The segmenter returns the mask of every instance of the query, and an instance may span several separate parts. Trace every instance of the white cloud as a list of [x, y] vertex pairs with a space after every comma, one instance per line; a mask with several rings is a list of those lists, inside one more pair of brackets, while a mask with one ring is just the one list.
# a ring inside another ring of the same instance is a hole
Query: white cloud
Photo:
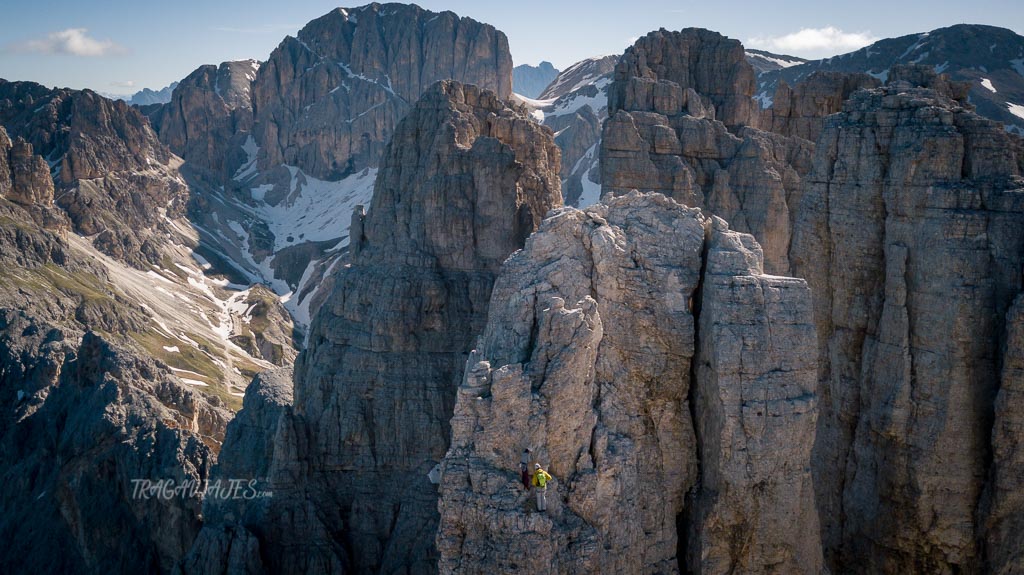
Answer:
[[135, 87], [135, 81], [131, 80], [124, 81], [116, 81], [110, 82], [111, 87], [127, 88], [131, 88]]
[[846, 32], [833, 26], [827, 26], [820, 28], [803, 28], [797, 32], [775, 37], [761, 36], [751, 38], [745, 43], [747, 47], [764, 49], [775, 52], [797, 55], [824, 56], [852, 51], [868, 45], [880, 39], [867, 31], [863, 32]]
[[18, 52], [33, 52], [45, 54], [57, 54], [90, 57], [106, 56], [125, 53], [126, 49], [109, 39], [99, 40], [88, 36], [88, 30], [84, 28], [70, 28], [50, 33], [44, 38], [30, 40], [12, 45], [9, 49]]

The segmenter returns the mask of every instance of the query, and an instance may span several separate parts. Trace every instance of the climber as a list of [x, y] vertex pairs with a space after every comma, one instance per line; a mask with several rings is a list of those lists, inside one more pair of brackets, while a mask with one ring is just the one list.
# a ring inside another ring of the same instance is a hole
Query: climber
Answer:
[[529, 470], [529, 464], [531, 456], [531, 450], [527, 448], [522, 452], [520, 463], [521, 479], [524, 489], [530, 489], [531, 474]]
[[537, 499], [537, 507], [538, 511], [546, 511], [546, 497], [547, 483], [553, 478], [541, 466], [538, 462], [534, 466], [532, 482], [536, 489]]

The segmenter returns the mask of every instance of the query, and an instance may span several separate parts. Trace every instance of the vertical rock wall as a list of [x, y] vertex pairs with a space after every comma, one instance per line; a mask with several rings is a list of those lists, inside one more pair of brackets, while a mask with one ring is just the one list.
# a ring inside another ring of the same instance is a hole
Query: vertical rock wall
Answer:
[[814, 294], [820, 349], [822, 412], [815, 455], [816, 483], [826, 548], [840, 556], [839, 564], [886, 572], [977, 572], [981, 567], [977, 510], [987, 474], [994, 401], [999, 384], [1005, 313], [1021, 288], [1024, 205], [1020, 143], [997, 124], [974, 115], [934, 78], [922, 78], [937, 89], [916, 88], [898, 72], [885, 88], [855, 92], [842, 112], [826, 120], [794, 233], [791, 256], [796, 274], [806, 277]]
[[[773, 565], [815, 572], [822, 560], [815, 538], [796, 539], [800, 530], [818, 531], [808, 468], [815, 421], [814, 335], [808, 290], [801, 280], [761, 276], [760, 249], [750, 236], [730, 232], [720, 220], [712, 231], [704, 215], [660, 195], [632, 193], [582, 211], [567, 209], [554, 213], [506, 265], [495, 287], [487, 328], [469, 360], [452, 423], [452, 446], [442, 465], [439, 541], [442, 573], [507, 573], [520, 570], [562, 573], [678, 573], [688, 544], [697, 570], [722, 573]], [[547, 513], [538, 513], [518, 480], [519, 455], [527, 446], [554, 476]], [[733, 286], [759, 286], [763, 297], [748, 299]], [[702, 294], [707, 303], [701, 312], [699, 331], [693, 314]], [[721, 402], [724, 411], [700, 411], [710, 402]], [[780, 438], [792, 442], [782, 452], [774, 442]], [[743, 389], [758, 395], [744, 402]], [[749, 367], [736, 366], [749, 354]], [[777, 325], [779, 341], [768, 327]], [[751, 543], [738, 549], [735, 540]]]
[[817, 413], [817, 364], [813, 353], [817, 345], [810, 290], [804, 280], [762, 275], [762, 251], [751, 236], [729, 231], [724, 221], [715, 218], [709, 241], [700, 304], [699, 346], [697, 355], [694, 412], [700, 447], [701, 483], [696, 498], [689, 562], [693, 571], [706, 574], [747, 573], [820, 573], [823, 564], [810, 464]]

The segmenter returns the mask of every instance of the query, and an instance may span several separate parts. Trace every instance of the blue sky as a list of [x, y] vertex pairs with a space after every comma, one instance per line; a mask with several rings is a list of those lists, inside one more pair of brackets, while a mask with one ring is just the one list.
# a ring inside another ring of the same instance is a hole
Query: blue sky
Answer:
[[[821, 57], [850, 51], [874, 39], [925, 31], [958, 23], [980, 23], [1007, 27], [1024, 34], [1024, 2], [1017, 0], [919, 0], [903, 2], [871, 0], [838, 3], [795, 0], [714, 3], [703, 0], [592, 0], [587, 2], [456, 0], [423, 0], [416, 3], [430, 10], [449, 10], [496, 26], [508, 35], [514, 62], [534, 64], [545, 58], [561, 68], [588, 56], [620, 53], [636, 38], [656, 28], [680, 29], [691, 26], [711, 28], [748, 45], [808, 57]], [[247, 58], [264, 60], [285, 35], [293, 35], [307, 22], [338, 6], [336, 1], [306, 0], [182, 0], [165, 2], [62, 0], [6, 1], [0, 11], [0, 77], [112, 93], [130, 93], [144, 87], [158, 88], [183, 77], [202, 64]]]

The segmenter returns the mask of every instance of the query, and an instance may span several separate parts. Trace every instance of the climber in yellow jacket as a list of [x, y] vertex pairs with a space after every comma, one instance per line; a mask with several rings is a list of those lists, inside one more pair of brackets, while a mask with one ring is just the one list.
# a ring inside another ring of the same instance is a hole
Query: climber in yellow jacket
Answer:
[[547, 483], [553, 478], [541, 466], [538, 462], [534, 466], [535, 470], [532, 479], [532, 484], [536, 490], [537, 504], [538, 511], [546, 511], [546, 497]]

